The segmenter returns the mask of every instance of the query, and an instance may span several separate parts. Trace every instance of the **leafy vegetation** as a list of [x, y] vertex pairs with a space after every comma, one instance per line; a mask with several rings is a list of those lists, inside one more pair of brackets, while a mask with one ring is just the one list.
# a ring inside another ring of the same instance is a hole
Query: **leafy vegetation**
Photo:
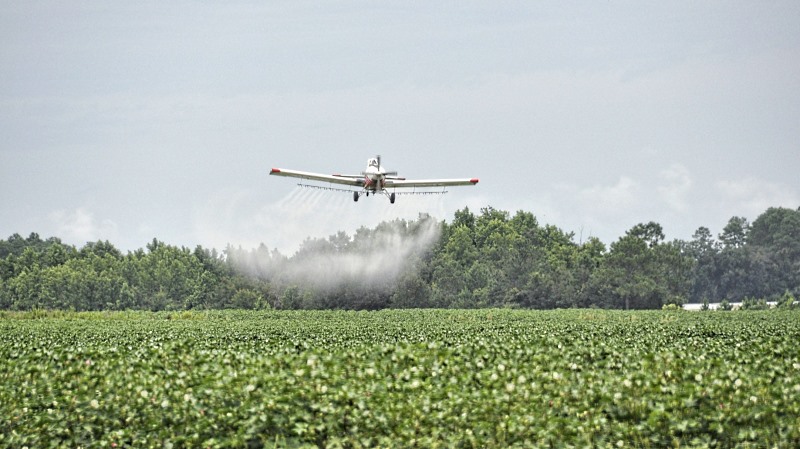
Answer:
[[476, 214], [465, 208], [456, 212], [451, 222], [437, 222], [426, 216], [414, 221], [397, 220], [380, 224], [374, 229], [360, 228], [352, 237], [341, 231], [325, 239], [307, 239], [291, 258], [264, 246], [251, 250], [229, 247], [220, 253], [215, 250], [178, 248], [154, 239], [147, 247], [124, 255], [109, 242], [91, 242], [78, 249], [52, 237], [44, 240], [34, 233], [26, 239], [17, 234], [0, 241], [0, 309], [122, 310], [293, 309], [473, 308], [499, 307], [544, 309], [561, 308], [660, 309], [666, 305], [690, 302], [743, 302], [746, 308], [765, 307], [767, 301], [777, 301], [785, 308], [797, 307], [793, 299], [800, 295], [800, 210], [770, 208], [750, 224], [744, 217], [733, 217], [715, 240], [710, 230], [701, 226], [690, 241], [666, 241], [662, 227], [654, 222], [637, 224], [608, 246], [596, 238], [575, 242], [575, 236], [551, 225], [541, 225], [532, 213], [519, 211], [513, 215], [488, 207]]
[[89, 243], [79, 250], [64, 244], [57, 238], [42, 239], [35, 233], [24, 239], [17, 234], [0, 243], [0, 308], [13, 310], [50, 309], [73, 310], [126, 310], [130, 309], [161, 310], [228, 308], [256, 308], [269, 307], [265, 297], [270, 290], [259, 282], [235, 273], [217, 252], [198, 247], [193, 251], [168, 245], [155, 239], [143, 249], [123, 255], [109, 242]]
[[594, 310], [538, 311], [490, 310], [324, 311], [93, 312], [5, 312], [0, 318], [0, 447], [490, 447], [769, 447], [788, 448], [800, 445], [800, 351], [800, 316], [797, 311], [719, 313], [598, 311]]

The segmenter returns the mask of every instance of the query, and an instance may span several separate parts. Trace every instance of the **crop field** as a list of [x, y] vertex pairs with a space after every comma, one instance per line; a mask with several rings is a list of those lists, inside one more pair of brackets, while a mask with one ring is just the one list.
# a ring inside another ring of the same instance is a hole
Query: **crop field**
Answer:
[[128, 313], [37, 313], [0, 315], [0, 447], [206, 448], [225, 447], [615, 447], [800, 447], [800, 313], [788, 311], [738, 312], [671, 312], [463, 310], [408, 310], [371, 312], [319, 311]]

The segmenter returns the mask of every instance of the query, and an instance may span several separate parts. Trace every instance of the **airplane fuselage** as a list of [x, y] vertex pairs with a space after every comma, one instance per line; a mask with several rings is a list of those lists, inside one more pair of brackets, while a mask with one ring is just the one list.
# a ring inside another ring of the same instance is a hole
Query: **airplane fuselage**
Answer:
[[384, 168], [380, 166], [378, 159], [372, 158], [368, 160], [367, 167], [363, 173], [364, 177], [364, 189], [375, 193], [383, 190], [385, 186], [386, 173]]

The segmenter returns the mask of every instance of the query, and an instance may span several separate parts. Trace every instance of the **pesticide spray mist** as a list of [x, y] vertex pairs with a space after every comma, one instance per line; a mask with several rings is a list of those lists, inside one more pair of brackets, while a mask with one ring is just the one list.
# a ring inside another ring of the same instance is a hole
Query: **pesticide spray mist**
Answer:
[[[273, 207], [283, 211], [281, 217], [294, 217], [298, 219], [285, 221], [281, 226], [305, 228], [309, 220], [326, 220], [343, 225], [347, 218], [368, 222], [373, 227], [361, 226], [351, 236], [342, 230], [325, 238], [307, 237], [292, 256], [287, 256], [264, 245], [252, 250], [229, 250], [227, 258], [242, 273], [270, 282], [279, 297], [288, 289], [298, 289], [316, 296], [333, 296], [345, 294], [359, 296], [386, 295], [394, 289], [402, 276], [418, 269], [422, 258], [426, 257], [440, 236], [441, 224], [422, 210], [429, 210], [441, 200], [430, 197], [401, 196], [394, 206], [383, 198], [355, 203], [339, 195], [311, 189], [296, 189]], [[409, 216], [412, 212], [418, 216], [414, 219], [399, 218], [400, 213]]]
[[286, 280], [312, 285], [319, 289], [335, 289], [344, 284], [361, 286], [376, 289], [390, 286], [397, 277], [419, 260], [438, 238], [440, 226], [434, 219], [423, 218], [418, 221], [410, 223], [401, 219], [382, 223], [372, 230], [361, 228], [352, 239], [342, 232], [332, 236], [325, 240], [310, 240], [305, 243], [294, 257], [288, 260], [282, 273]]

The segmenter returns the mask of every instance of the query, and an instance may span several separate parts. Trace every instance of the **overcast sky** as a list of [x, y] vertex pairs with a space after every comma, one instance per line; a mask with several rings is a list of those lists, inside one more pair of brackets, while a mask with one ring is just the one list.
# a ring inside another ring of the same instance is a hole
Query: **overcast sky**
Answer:
[[[712, 1], [394, 2], [131, 1], [1, 1], [0, 6], [0, 238], [33, 232], [80, 246], [89, 241], [108, 240], [124, 251], [145, 247], [154, 237], [173, 245], [224, 248], [228, 243], [249, 248], [263, 243], [290, 255], [306, 237], [325, 237], [398, 217], [415, 219], [421, 211], [450, 222], [456, 209], [490, 206], [513, 213], [523, 209], [583, 240], [595, 235], [609, 245], [637, 223], [657, 221], [670, 239], [688, 239], [700, 225], [717, 234], [733, 215], [754, 219], [769, 206], [800, 207], [800, 1]], [[480, 177], [478, 186], [452, 188], [445, 196], [401, 196], [393, 206], [383, 197], [368, 197], [355, 204], [349, 194], [300, 189], [291, 178], [269, 177], [271, 167], [332, 173], [361, 171], [373, 155], [382, 154], [384, 165], [408, 178]]]

